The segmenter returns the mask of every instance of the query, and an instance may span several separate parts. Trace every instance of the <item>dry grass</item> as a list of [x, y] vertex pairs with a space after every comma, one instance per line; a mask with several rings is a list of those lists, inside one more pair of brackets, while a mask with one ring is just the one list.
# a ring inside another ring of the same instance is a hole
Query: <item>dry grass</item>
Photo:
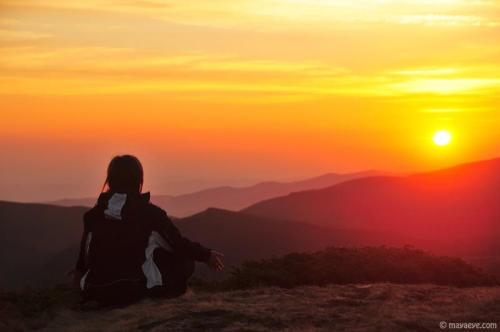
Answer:
[[[66, 308], [59, 309], [45, 324], [44, 330], [49, 331], [229, 331], [264, 331], [271, 330], [306, 331], [439, 331], [439, 321], [458, 322], [491, 322], [500, 323], [500, 287], [488, 288], [460, 288], [430, 285], [410, 285], [375, 284], [371, 285], [334, 285], [323, 287], [310, 286], [291, 289], [270, 288], [214, 293], [196, 293], [191, 292], [180, 298], [171, 300], [147, 300], [125, 308], [85, 312], [76, 311]], [[18, 322], [17, 329], [22, 330], [29, 326], [29, 321]], [[16, 325], [10, 325], [11, 330]]]

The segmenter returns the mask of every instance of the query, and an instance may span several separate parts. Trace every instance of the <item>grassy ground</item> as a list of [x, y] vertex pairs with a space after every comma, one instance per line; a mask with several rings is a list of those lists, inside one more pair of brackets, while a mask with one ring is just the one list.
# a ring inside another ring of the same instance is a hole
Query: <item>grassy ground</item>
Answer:
[[500, 287], [463, 288], [429, 285], [374, 284], [370, 285], [333, 285], [324, 287], [308, 286], [291, 289], [265, 288], [214, 293], [190, 292], [181, 298], [170, 300], [147, 300], [125, 308], [83, 312], [65, 307], [52, 308], [50, 312], [41, 312], [31, 319], [19, 312], [16, 317], [12, 308], [8, 315], [0, 316], [0, 330], [22, 330], [30, 328], [40, 328], [47, 331], [260, 331], [275, 330], [308, 331], [440, 331], [439, 322], [495, 322], [500, 327]]

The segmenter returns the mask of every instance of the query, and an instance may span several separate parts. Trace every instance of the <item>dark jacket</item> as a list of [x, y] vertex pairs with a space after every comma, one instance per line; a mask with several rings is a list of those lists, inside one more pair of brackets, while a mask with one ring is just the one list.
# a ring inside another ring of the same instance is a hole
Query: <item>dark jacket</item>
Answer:
[[108, 207], [108, 202], [114, 193], [102, 193], [99, 198], [97, 204], [84, 215], [84, 230], [76, 269], [83, 275], [89, 272], [87, 282], [91, 284], [104, 284], [118, 280], [136, 280], [145, 279], [141, 267], [145, 260], [145, 251], [148, 246], [148, 240], [153, 232], [157, 232], [170, 247], [174, 254], [193, 260], [204, 262], [210, 258], [210, 250], [182, 236], [179, 231], [169, 218], [164, 210], [150, 203], [150, 194], [127, 195], [126, 201], [121, 211], [121, 220], [114, 220], [105, 215], [105, 211]]

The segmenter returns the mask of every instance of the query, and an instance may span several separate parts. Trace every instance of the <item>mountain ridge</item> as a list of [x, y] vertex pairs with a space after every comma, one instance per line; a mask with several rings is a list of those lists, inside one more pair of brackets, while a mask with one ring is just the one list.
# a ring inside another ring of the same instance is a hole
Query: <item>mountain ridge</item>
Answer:
[[323, 189], [305, 191], [263, 201], [242, 210], [241, 212], [274, 219], [293, 220], [336, 228], [365, 229], [391, 231], [395, 237], [410, 233], [416, 237], [427, 237], [425, 247], [451, 250], [456, 246], [447, 237], [452, 236], [457, 242], [469, 246], [467, 250], [500, 253], [492, 240], [500, 230], [500, 209], [497, 203], [500, 198], [500, 158], [469, 163], [435, 171], [400, 177], [368, 177], [349, 181]]
[[[368, 176], [381, 173], [376, 171], [363, 171], [352, 173], [328, 173], [318, 176], [297, 181], [288, 182], [270, 181], [262, 182], [249, 186], [236, 187], [234, 186], [220, 186], [201, 190], [191, 193], [179, 195], [152, 195], [152, 202], [163, 208], [171, 215], [177, 218], [182, 218], [205, 210], [210, 207], [216, 207], [228, 210], [232, 210], [236, 211], [266, 198], [277, 197], [292, 192], [300, 191], [308, 189], [322, 188], [355, 178]], [[84, 198], [82, 199], [63, 199], [54, 201], [46, 202], [46, 204], [65, 206], [92, 206], [96, 203], [96, 198]]]

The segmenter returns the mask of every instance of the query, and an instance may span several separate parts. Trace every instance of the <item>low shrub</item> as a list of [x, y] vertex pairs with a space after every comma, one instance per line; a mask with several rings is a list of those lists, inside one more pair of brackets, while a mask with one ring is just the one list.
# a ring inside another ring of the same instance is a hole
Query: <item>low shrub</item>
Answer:
[[314, 285], [364, 283], [434, 284], [464, 287], [500, 285], [498, 279], [467, 263], [459, 258], [436, 256], [411, 247], [397, 248], [383, 247], [345, 248], [329, 248], [322, 251], [311, 253], [294, 253], [278, 258], [244, 262], [241, 266], [234, 267], [228, 279], [218, 282], [204, 283], [199, 281], [195, 283], [196, 287], [212, 290], [231, 289], [240, 289], [267, 286], [274, 286], [288, 288], [304, 285]]

